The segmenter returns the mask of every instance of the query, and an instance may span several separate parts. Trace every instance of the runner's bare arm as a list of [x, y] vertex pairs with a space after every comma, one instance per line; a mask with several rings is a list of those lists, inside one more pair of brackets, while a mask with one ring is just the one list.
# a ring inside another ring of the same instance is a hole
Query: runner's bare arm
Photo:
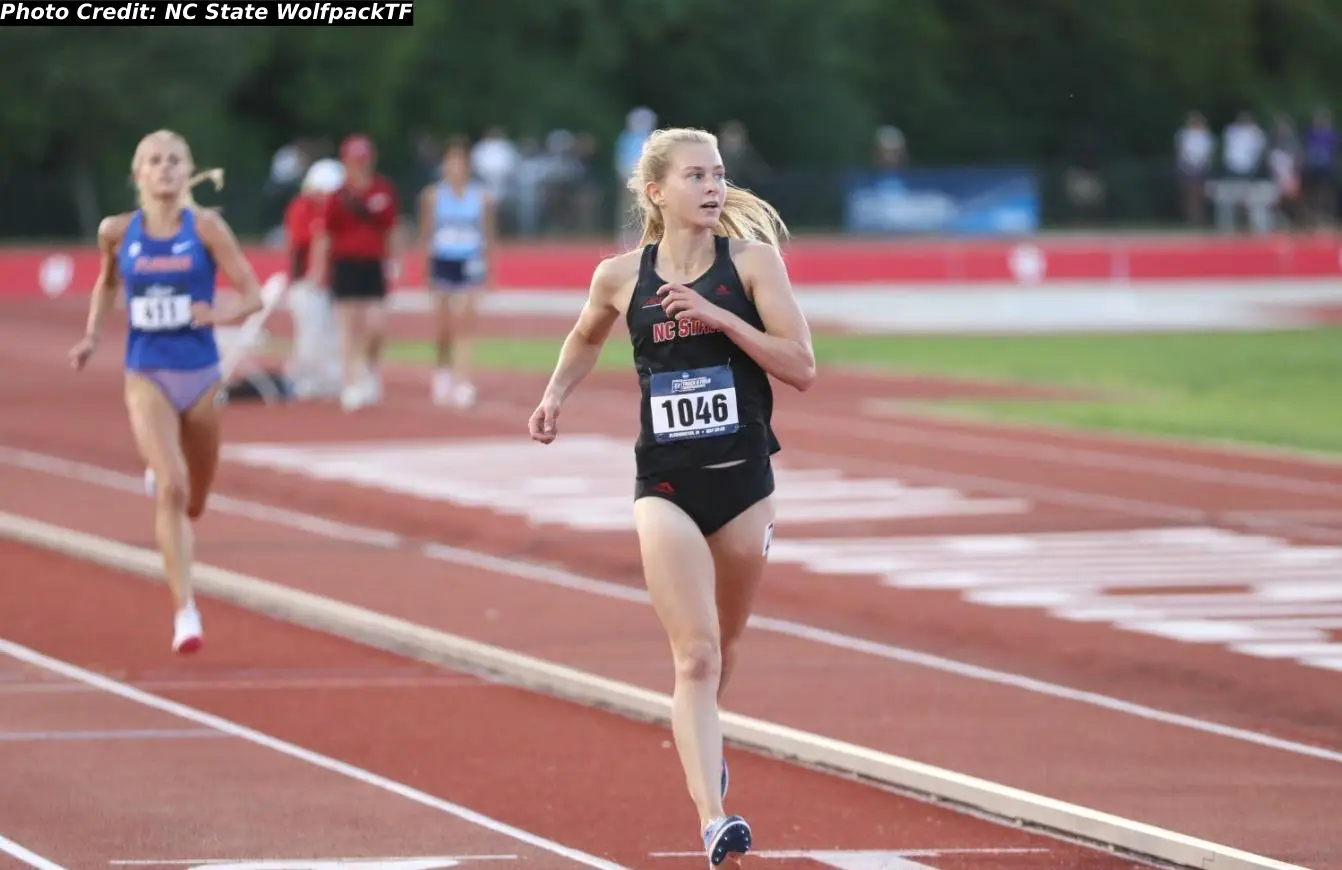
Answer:
[[227, 323], [243, 319], [261, 310], [263, 305], [259, 282], [250, 263], [243, 254], [238, 241], [226, 220], [216, 212], [202, 209], [198, 218], [198, 230], [202, 239], [223, 272], [240, 296], [235, 305], [213, 317], [215, 323]]
[[386, 254], [384, 264], [388, 281], [397, 280], [401, 274], [401, 265], [403, 257], [409, 252], [411, 245], [411, 238], [405, 222], [401, 217], [397, 191], [393, 188], [389, 193], [390, 201], [389, 207], [375, 216], [375, 223], [383, 228]]
[[334, 212], [334, 204], [337, 196], [333, 194], [326, 197], [317, 215], [311, 222], [312, 239], [309, 251], [309, 260], [306, 274], [311, 282], [319, 288], [326, 288], [331, 277], [329, 268], [331, 247], [329, 231], [331, 217]]
[[772, 376], [800, 391], [807, 391], [815, 380], [816, 366], [809, 326], [796, 301], [785, 265], [779, 252], [771, 245], [751, 241], [736, 257], [738, 269], [751, 294], [765, 328], [761, 331], [730, 312], [723, 319], [723, 332]]
[[91, 291], [90, 306], [86, 324], [85, 338], [95, 342], [99, 339], [107, 317], [114, 303], [121, 284], [121, 277], [116, 259], [116, 250], [124, 235], [128, 222], [128, 216], [123, 214], [105, 217], [99, 224], [97, 235], [100, 258], [99, 272]]
[[425, 187], [421, 192], [418, 199], [417, 234], [415, 245], [415, 249], [418, 253], [427, 255], [430, 245], [434, 207], [434, 200], [436, 185], [431, 184]]
[[556, 365], [545, 394], [561, 403], [593, 369], [611, 329], [620, 315], [620, 309], [616, 301], [627, 269], [619, 256], [601, 261], [594, 271], [587, 299], [574, 326], [562, 345]]

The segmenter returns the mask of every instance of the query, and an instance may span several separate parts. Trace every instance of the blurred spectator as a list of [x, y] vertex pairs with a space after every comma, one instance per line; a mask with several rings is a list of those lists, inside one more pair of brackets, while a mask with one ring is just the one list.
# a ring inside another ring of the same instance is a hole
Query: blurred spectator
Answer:
[[288, 278], [291, 283], [303, 280], [308, 271], [315, 226], [319, 223], [324, 214], [328, 196], [340, 188], [344, 181], [344, 167], [338, 160], [324, 159], [313, 163], [304, 176], [299, 192], [290, 201], [285, 209], [283, 223], [285, 247], [289, 258]]
[[565, 129], [557, 129], [550, 132], [546, 139], [547, 166], [543, 181], [544, 198], [543, 223], [546, 232], [562, 232], [572, 225], [576, 198], [585, 173], [585, 169], [577, 154], [577, 138], [572, 132]]
[[1063, 180], [1066, 197], [1076, 214], [1090, 220], [1098, 220], [1103, 217], [1107, 200], [1107, 186], [1102, 172], [1103, 162], [1103, 138], [1095, 128], [1082, 131], [1075, 143], [1069, 163], [1064, 172]]
[[749, 188], [758, 183], [768, 169], [749, 139], [747, 129], [743, 123], [738, 120], [730, 120], [722, 125], [718, 135], [720, 151], [728, 176], [736, 185]]
[[1223, 133], [1223, 144], [1222, 161], [1227, 174], [1232, 178], [1249, 179], [1259, 175], [1267, 143], [1266, 135], [1255, 119], [1251, 112], [1244, 111], [1239, 114], [1234, 122], [1226, 127]]
[[414, 158], [420, 186], [440, 180], [441, 176], [442, 164], [441, 156], [446, 146], [435, 137], [425, 131], [419, 131], [413, 136]]
[[382, 400], [380, 365], [385, 327], [385, 304], [392, 272], [399, 271], [398, 219], [399, 209], [397, 190], [389, 178], [376, 170], [377, 152], [372, 140], [361, 134], [351, 134], [341, 145], [340, 156], [344, 169], [343, 185], [325, 200], [323, 212], [314, 226], [309, 269], [312, 282], [329, 288], [340, 325], [344, 360], [344, 387], [340, 399], [346, 410], [353, 410]]
[[1311, 226], [1316, 227], [1333, 224], [1336, 216], [1336, 184], [1338, 135], [1333, 125], [1330, 109], [1321, 107], [1315, 110], [1309, 129], [1306, 134], [1303, 162], [1303, 181], [1307, 218]]
[[305, 159], [298, 142], [291, 142], [278, 149], [273, 156], [270, 170], [269, 181], [276, 186], [283, 187], [297, 184], [306, 169]]
[[1279, 197], [1277, 185], [1264, 175], [1264, 165], [1268, 142], [1267, 137], [1250, 111], [1241, 111], [1232, 124], [1227, 125], [1222, 134], [1222, 165], [1224, 177], [1211, 186], [1217, 214], [1216, 220], [1218, 227], [1224, 231], [1232, 231], [1236, 225], [1238, 212], [1243, 209], [1246, 214], [1249, 227], [1257, 233], [1270, 231]]
[[1188, 113], [1184, 126], [1175, 134], [1176, 163], [1180, 181], [1182, 210], [1186, 221], [1196, 225], [1204, 224], [1206, 214], [1206, 184], [1211, 174], [1215, 149], [1215, 136], [1209, 129], [1205, 118], [1198, 110]]
[[314, 226], [324, 212], [327, 198], [343, 185], [345, 171], [340, 161], [328, 158], [315, 161], [305, 174], [299, 194], [292, 199], [284, 215], [285, 239], [290, 261], [289, 276], [288, 309], [293, 323], [293, 347], [284, 371], [298, 399], [338, 396], [342, 385], [342, 364], [338, 326], [329, 294], [307, 278]]
[[598, 150], [597, 139], [592, 133], [585, 131], [577, 134], [574, 141], [573, 156], [579, 173], [574, 194], [572, 221], [574, 229], [580, 234], [590, 234], [596, 232], [602, 189], [597, 177], [595, 160]]
[[657, 122], [657, 115], [648, 107], [636, 107], [627, 114], [625, 127], [617, 137], [614, 150], [616, 174], [622, 179], [628, 179], [641, 154], [642, 147]]
[[906, 168], [908, 163], [908, 154], [904, 135], [900, 129], [892, 125], [885, 125], [878, 128], [875, 135], [875, 150], [874, 163], [877, 170], [896, 171]]
[[1286, 225], [1298, 225], [1302, 219], [1300, 193], [1301, 145], [1293, 122], [1289, 116], [1279, 115], [1276, 120], [1267, 162], [1269, 174], [1276, 187], [1278, 196], [1277, 202], [1280, 216]]
[[506, 199], [510, 180], [518, 165], [519, 157], [518, 150], [506, 136], [506, 132], [503, 127], [495, 126], [487, 130], [482, 138], [478, 140], [471, 152], [471, 167], [477, 177], [481, 180], [496, 203], [503, 203]]
[[267, 205], [267, 221], [282, 221], [282, 213], [287, 204], [299, 191], [301, 182], [309, 168], [315, 161], [330, 154], [330, 141], [311, 138], [302, 138], [293, 141], [279, 148], [273, 155], [269, 174], [262, 192]]
[[630, 237], [632, 228], [638, 224], [634, 212], [636, 202], [627, 189], [627, 181], [641, 154], [643, 145], [657, 123], [657, 116], [649, 107], [636, 107], [627, 114], [626, 126], [617, 137], [614, 149], [614, 168], [616, 175], [616, 227], [617, 237], [623, 244], [632, 244]]
[[550, 174], [550, 161], [548, 155], [544, 153], [535, 137], [527, 136], [519, 141], [517, 151], [519, 157], [512, 175], [508, 192], [514, 203], [514, 212], [517, 232], [526, 235], [534, 235], [539, 231], [542, 220], [545, 182]]

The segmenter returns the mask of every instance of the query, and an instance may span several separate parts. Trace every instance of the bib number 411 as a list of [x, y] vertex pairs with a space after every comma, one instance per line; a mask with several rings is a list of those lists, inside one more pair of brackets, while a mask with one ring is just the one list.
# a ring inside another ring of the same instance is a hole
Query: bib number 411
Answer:
[[147, 331], [162, 331], [183, 329], [191, 325], [193, 318], [191, 309], [192, 299], [190, 295], [184, 294], [166, 296], [139, 296], [132, 298], [129, 305], [131, 325], [138, 330]]

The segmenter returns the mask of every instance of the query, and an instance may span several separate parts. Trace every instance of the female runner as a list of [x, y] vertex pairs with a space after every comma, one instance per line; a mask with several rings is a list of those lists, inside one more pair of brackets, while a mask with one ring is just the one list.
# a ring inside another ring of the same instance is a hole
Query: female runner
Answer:
[[[241, 320], [262, 309], [259, 284], [227, 222], [215, 211], [198, 208], [190, 188], [206, 178], [222, 184], [220, 169], [192, 176], [194, 165], [187, 142], [176, 133], [161, 129], [141, 139], [130, 165], [138, 189], [139, 209], [103, 218], [97, 232], [102, 265], [93, 288], [85, 334], [69, 354], [74, 369], [82, 370], [95, 350], [119, 288], [124, 288], [129, 325], [125, 357], [124, 395], [135, 443], [155, 482], [155, 531], [175, 612], [173, 651], [190, 654], [202, 646], [203, 632], [191, 585], [193, 537], [189, 522], [202, 516], [218, 463], [220, 440], [219, 412], [214, 399], [221, 385], [220, 356], [212, 327]], [[229, 307], [214, 307], [216, 267], [221, 268], [239, 294]]]
[[641, 431], [634, 449], [637, 468], [633, 511], [648, 591], [669, 639], [674, 664], [673, 735], [700, 822], [704, 847], [713, 866], [749, 850], [752, 832], [745, 820], [722, 809], [727, 787], [718, 702], [732, 669], [767, 557], [774, 521], [771, 455], [781, 449], [771, 427], [773, 400], [770, 376], [804, 392], [817, 375], [808, 324], [797, 306], [778, 244], [787, 229], [772, 205], [727, 183], [715, 136], [696, 129], [665, 129], [650, 135], [628, 183], [642, 214], [642, 247], [604, 260], [596, 267], [585, 306], [563, 345], [553, 375], [529, 423], [531, 438], [546, 444], [555, 440], [561, 405], [593, 367], [614, 322], [623, 316], [629, 329], [641, 390]]

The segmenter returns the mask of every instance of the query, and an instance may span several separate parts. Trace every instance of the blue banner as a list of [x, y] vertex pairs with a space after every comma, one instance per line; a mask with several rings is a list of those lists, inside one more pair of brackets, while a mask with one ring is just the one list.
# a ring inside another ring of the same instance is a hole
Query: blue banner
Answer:
[[886, 172], [871, 171], [855, 175], [849, 182], [846, 203], [846, 226], [851, 231], [865, 233], [935, 233], [969, 235], [1015, 235], [1032, 233], [1038, 229], [1040, 210], [1037, 178], [1032, 170], [1012, 168], [965, 168], [961, 169], [916, 169]]

